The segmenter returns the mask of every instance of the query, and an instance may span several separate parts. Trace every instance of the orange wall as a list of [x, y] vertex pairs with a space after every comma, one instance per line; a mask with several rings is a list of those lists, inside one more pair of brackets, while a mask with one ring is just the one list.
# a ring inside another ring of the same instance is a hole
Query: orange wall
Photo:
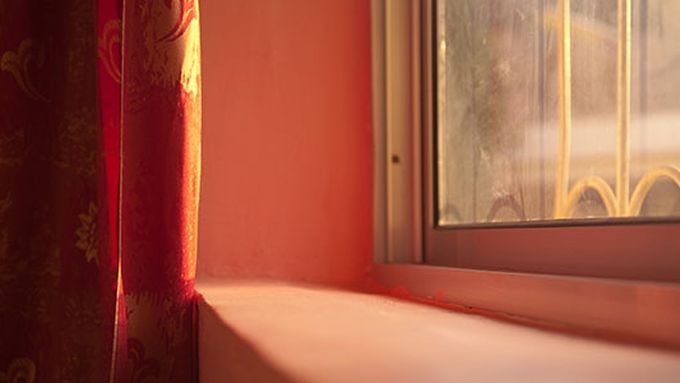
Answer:
[[202, 4], [204, 117], [203, 136], [203, 159], [198, 271], [199, 276], [259, 276], [344, 284], [356, 281], [362, 277], [370, 261], [372, 245], [371, 193], [372, 171], [372, 144], [370, 98], [370, 29], [369, 0], [204, 0]]

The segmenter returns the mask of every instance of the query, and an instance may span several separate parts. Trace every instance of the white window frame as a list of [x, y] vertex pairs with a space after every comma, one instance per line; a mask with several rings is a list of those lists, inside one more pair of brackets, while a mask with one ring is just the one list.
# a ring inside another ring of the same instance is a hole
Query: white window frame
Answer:
[[422, 259], [422, 187], [421, 138], [420, 129], [422, 121], [421, 105], [421, 38], [421, 0], [372, 0], [372, 30], [373, 116], [375, 149], [374, 154], [374, 194], [375, 260], [379, 262], [400, 263], [420, 263]]

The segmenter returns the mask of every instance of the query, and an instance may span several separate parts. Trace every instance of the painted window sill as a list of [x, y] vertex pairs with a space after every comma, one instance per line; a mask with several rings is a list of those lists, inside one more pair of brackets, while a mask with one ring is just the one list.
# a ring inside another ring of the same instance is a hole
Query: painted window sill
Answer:
[[479, 316], [457, 313], [382, 296], [309, 286], [257, 281], [225, 281], [211, 280], [197, 282], [197, 289], [203, 298], [199, 302], [199, 376], [202, 383], [225, 382], [483, 382], [491, 381], [516, 382], [534, 381], [627, 382], [677, 382], [680, 375], [680, 354], [563, 335], [497, 321]]

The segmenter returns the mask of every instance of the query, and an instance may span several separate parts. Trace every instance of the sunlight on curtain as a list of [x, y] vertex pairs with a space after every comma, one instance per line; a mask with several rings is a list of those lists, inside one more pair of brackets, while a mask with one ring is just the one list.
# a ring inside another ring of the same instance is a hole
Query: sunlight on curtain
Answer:
[[0, 382], [192, 382], [196, 380], [194, 288], [200, 161], [201, 109], [199, 0], [85, 0], [0, 0], [0, 325]]

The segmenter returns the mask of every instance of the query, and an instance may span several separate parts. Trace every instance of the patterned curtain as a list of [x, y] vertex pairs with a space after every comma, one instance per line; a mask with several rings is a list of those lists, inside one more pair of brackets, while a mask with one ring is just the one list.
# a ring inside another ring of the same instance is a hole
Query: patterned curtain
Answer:
[[197, 225], [200, 152], [200, 35], [198, 21], [198, 0], [126, 0], [124, 15], [123, 125], [122, 240], [123, 263], [122, 272], [126, 306], [129, 360], [134, 382], [190, 382], [194, 373], [191, 356], [193, 349], [193, 285], [197, 239]]
[[193, 287], [200, 157], [200, 50], [197, 0], [0, 0], [0, 382], [190, 382], [195, 380]]

